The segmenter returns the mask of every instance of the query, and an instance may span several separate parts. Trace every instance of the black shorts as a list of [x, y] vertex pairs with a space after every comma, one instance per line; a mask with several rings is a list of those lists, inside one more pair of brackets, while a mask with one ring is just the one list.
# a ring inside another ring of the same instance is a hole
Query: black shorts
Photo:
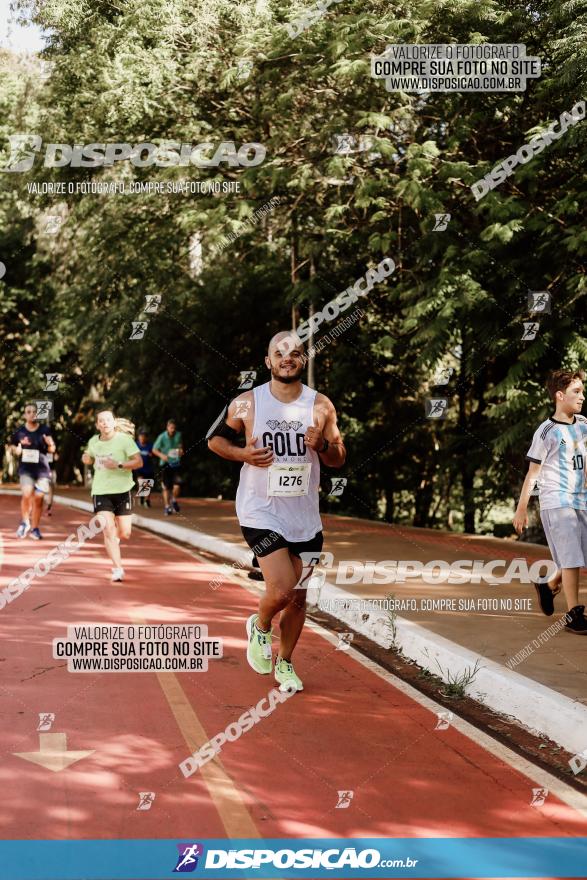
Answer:
[[165, 465], [161, 470], [161, 482], [164, 487], [170, 490], [176, 485], [181, 485], [182, 481], [182, 478], [178, 468], [171, 468]]
[[302, 552], [315, 552], [319, 554], [322, 549], [324, 540], [322, 531], [318, 532], [313, 538], [302, 542], [290, 542], [282, 535], [272, 530], [266, 529], [260, 529], [241, 526], [242, 534], [256, 557], [261, 558], [267, 556], [276, 550], [286, 548], [294, 555], [300, 557]]
[[110, 512], [117, 516], [131, 515], [132, 511], [132, 500], [131, 491], [121, 493], [107, 494], [92, 496], [95, 513], [103, 512]]

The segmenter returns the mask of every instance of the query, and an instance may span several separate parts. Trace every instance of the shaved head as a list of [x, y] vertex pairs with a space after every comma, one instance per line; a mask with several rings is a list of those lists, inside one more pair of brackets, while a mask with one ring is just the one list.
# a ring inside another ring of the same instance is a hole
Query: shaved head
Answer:
[[266, 365], [271, 371], [272, 379], [283, 384], [291, 384], [299, 381], [304, 368], [304, 347], [302, 342], [295, 331], [280, 331], [272, 337], [269, 343], [267, 355], [265, 359]]
[[[303, 344], [302, 342], [294, 331], [280, 331], [273, 336], [270, 341], [268, 347], [268, 355], [270, 358], [276, 348], [279, 347], [282, 352], [288, 353], [295, 348], [302, 352], [303, 352]], [[278, 345], [281, 341], [282, 345], [278, 346]]]

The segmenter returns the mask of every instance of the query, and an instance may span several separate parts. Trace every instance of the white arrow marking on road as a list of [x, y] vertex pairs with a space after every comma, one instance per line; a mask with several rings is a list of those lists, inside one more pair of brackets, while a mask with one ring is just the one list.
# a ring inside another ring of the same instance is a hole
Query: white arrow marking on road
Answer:
[[39, 733], [39, 751], [24, 753], [12, 753], [16, 756], [44, 767], [54, 772], [58, 772], [78, 761], [93, 754], [95, 750], [83, 751], [67, 751], [67, 737], [65, 733]]

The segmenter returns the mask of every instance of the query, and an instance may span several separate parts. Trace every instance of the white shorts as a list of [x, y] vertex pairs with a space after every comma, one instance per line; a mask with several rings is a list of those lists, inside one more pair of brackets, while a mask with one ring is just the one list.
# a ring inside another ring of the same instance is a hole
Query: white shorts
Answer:
[[50, 480], [46, 477], [34, 477], [28, 474], [20, 474], [19, 479], [21, 488], [33, 488], [34, 492], [41, 494], [48, 494], [50, 491]]
[[555, 508], [540, 511], [540, 515], [549, 547], [554, 561], [559, 569], [568, 568], [581, 568], [587, 566], [587, 511], [570, 508]]

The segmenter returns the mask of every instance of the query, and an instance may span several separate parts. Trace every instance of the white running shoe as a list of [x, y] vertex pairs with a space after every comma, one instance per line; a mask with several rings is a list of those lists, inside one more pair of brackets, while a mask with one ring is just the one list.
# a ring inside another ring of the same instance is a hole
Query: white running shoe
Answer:
[[124, 577], [124, 570], [121, 566], [120, 568], [112, 568], [111, 582], [119, 582], [123, 581]]
[[24, 519], [19, 525], [18, 530], [17, 528], [16, 536], [20, 539], [24, 538], [28, 533], [31, 529], [30, 522]]

